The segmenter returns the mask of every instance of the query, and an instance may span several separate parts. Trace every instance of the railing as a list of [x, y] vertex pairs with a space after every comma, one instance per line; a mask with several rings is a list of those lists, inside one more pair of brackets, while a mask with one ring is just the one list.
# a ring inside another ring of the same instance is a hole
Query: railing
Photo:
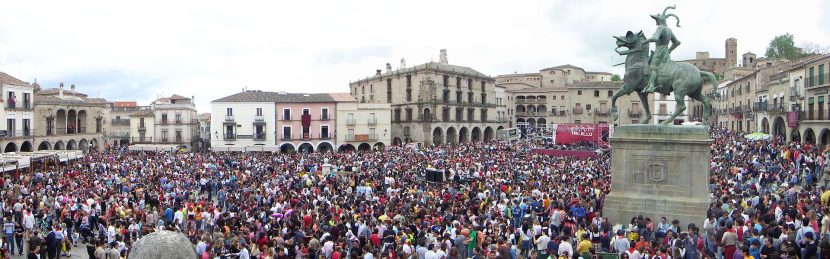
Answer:
[[319, 139], [326, 140], [330, 139], [331, 137], [329, 133], [318, 133], [318, 135]]
[[515, 102], [517, 104], [521, 104], [526, 103], [526, 99], [516, 99]]
[[521, 112], [517, 112], [515, 113], [517, 117], [518, 116], [524, 116], [528, 115], [528, 113], [523, 111]]
[[784, 106], [782, 105], [784, 104], [778, 104], [777, 106], [774, 104], [767, 107], [767, 111], [770, 113], [776, 114], [785, 113], [786, 111]]
[[288, 121], [292, 120], [292, 118], [289, 114], [289, 116], [286, 116], [284, 115], [279, 118], [283, 121]]
[[0, 138], [6, 138], [23, 137], [34, 136], [35, 132], [31, 129], [25, 129], [23, 130], [11, 130], [13, 131], [4, 130], [0, 131]]
[[356, 125], [356, 120], [354, 118], [350, 118], [346, 120], [346, 125], [352, 126]]
[[255, 115], [254, 118], [255, 121], [264, 121], [264, 116], [260, 115]]
[[111, 121], [111, 125], [118, 126], [116, 125], [126, 126], [130, 125], [130, 120], [128, 119], [112, 119]]
[[223, 133], [223, 139], [227, 140], [231, 140], [236, 139], [236, 134], [232, 133]]
[[292, 138], [293, 140], [292, 135], [288, 134], [289, 135], [283, 134], [281, 138], [283, 140], [292, 140]]
[[24, 101], [21, 106], [17, 106], [17, 102], [15, 101], [11, 101], [13, 102], [8, 102], [5, 108], [11, 110], [31, 110], [32, 108], [31, 102], [28, 102]]
[[329, 119], [331, 118], [330, 114], [327, 114], [325, 113], [320, 115], [320, 120], [325, 121], [331, 120]]
[[368, 121], [368, 125], [376, 125], [377, 123], [377, 118], [369, 118]]
[[371, 141], [377, 141], [378, 137], [378, 135], [376, 134], [368, 134], [368, 140]]
[[151, 143], [153, 142], [152, 137], [132, 137], [131, 139], [131, 143], [135, 143], [139, 144], [144, 143]]
[[594, 112], [596, 116], [601, 116], [606, 117], [610, 115], [610, 111], [606, 110], [605, 111], [595, 110]]
[[110, 132], [109, 136], [112, 138], [129, 138], [129, 132]]
[[733, 115], [741, 114], [742, 112], [742, 108], [740, 107], [731, 107], [733, 108], [729, 108], [729, 113]]
[[191, 103], [186, 103], [180, 104], [176, 103], [178, 104], [155, 104], [153, 108], [158, 109], [195, 109], [195, 105]]
[[253, 137], [254, 140], [265, 140], [266, 138], [266, 134], [263, 132], [258, 132], [260, 133], [255, 133]]
[[167, 143], [169, 142], [168, 139], [169, 138], [163, 137], [161, 139], [161, 143]]
[[638, 118], [642, 116], [642, 110], [630, 110], [630, 109], [626, 112], [628, 112], [628, 116], [631, 118]]
[[768, 104], [768, 102], [755, 102], [753, 105], [753, 110], [756, 111], [767, 111], [769, 107]]
[[232, 115], [225, 115], [225, 121], [228, 122], [233, 122], [234, 120], [234, 116]]
[[580, 108], [579, 109], [577, 108], [573, 108], [572, 111], [573, 114], [582, 114], [584, 110]]
[[168, 124], [168, 120], [164, 119], [159, 122], [156, 122], [161, 125], [166, 125]]

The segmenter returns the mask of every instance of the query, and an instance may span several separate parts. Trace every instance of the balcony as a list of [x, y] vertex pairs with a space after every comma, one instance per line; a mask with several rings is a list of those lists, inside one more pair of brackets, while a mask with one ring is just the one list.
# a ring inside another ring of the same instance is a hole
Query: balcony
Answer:
[[167, 119], [163, 119], [160, 121], [156, 122], [157, 124], [164, 125], [168, 125], [169, 121]]
[[742, 108], [740, 107], [731, 107], [733, 108], [729, 108], [728, 113], [732, 115], [737, 115], [742, 114]]
[[560, 111], [553, 110], [555, 111], [551, 111], [550, 114], [552, 116], [566, 116], [566, 111], [564, 110], [558, 110]]
[[330, 120], [331, 117], [330, 114], [321, 114], [320, 119], [322, 121], [326, 121]]
[[258, 132], [254, 134], [253, 137], [254, 140], [265, 140], [266, 138], [266, 134], [263, 132]]
[[527, 116], [528, 114], [527, 112], [523, 111], [519, 112], [516, 112], [515, 115], [518, 116]]
[[8, 110], [32, 110], [32, 106], [31, 102], [27, 101], [21, 102], [23, 103], [18, 103], [15, 101], [8, 101], [6, 107], [4, 107]]
[[111, 125], [116, 126], [129, 126], [130, 124], [130, 120], [128, 119], [112, 119], [111, 121]]
[[20, 131], [16, 130], [9, 131], [7, 130], [0, 130], [0, 138], [6, 138], [25, 137], [34, 136], [35, 132], [31, 129], [25, 129]]
[[225, 120], [223, 121], [228, 122], [233, 122], [234, 120], [234, 116], [232, 115], [225, 115]]
[[283, 115], [283, 116], [279, 118], [283, 121], [290, 121], [292, 120], [292, 116], [288, 115]]
[[283, 134], [281, 138], [281, 140], [293, 140], [292, 135], [290, 134]]
[[786, 113], [786, 110], [783, 104], [770, 104], [772, 105], [768, 106], [766, 111], [771, 114], [781, 114]]
[[145, 133], [146, 131], [147, 130], [145, 125], [144, 124], [140, 124], [138, 127], [138, 132], [141, 133]]
[[642, 116], [642, 110], [636, 109], [638, 110], [634, 110], [628, 109], [630, 110], [627, 110], [629, 118], [638, 118]]
[[610, 111], [606, 109], [606, 110], [603, 111], [599, 110], [594, 110], [595, 116], [606, 117], [610, 115]]
[[572, 113], [576, 115], [580, 115], [583, 114], [584, 110], [581, 108], [573, 108], [572, 111]]
[[254, 121], [263, 122], [264, 120], [264, 116], [260, 115], [255, 115], [254, 117]]
[[152, 137], [132, 137], [131, 139], [131, 143], [134, 144], [144, 144], [153, 143], [153, 141]]
[[753, 111], [762, 112], [768, 111], [769, 107], [768, 102], [754, 102], [753, 105], [752, 109]]
[[377, 118], [369, 118], [368, 121], [368, 125], [377, 125]]
[[368, 141], [377, 141], [378, 139], [378, 135], [376, 134], [368, 134]]
[[129, 132], [110, 132], [109, 137], [114, 138], [122, 138], [129, 139]]
[[353, 118], [348, 118], [346, 121], [346, 125], [348, 126], [352, 126], [356, 125], [356, 120]]
[[223, 133], [223, 139], [226, 140], [235, 140], [237, 138], [236, 134], [232, 133]]
[[318, 135], [319, 139], [323, 140], [327, 140], [331, 138], [330, 134], [328, 133], [318, 133]]

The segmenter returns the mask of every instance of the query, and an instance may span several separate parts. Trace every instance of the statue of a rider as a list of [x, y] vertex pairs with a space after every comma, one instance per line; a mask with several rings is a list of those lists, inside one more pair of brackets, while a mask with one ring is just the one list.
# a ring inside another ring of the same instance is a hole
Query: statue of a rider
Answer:
[[650, 16], [657, 22], [657, 27], [653, 36], [645, 41], [646, 44], [653, 42], [655, 43], [655, 49], [651, 57], [651, 60], [649, 66], [649, 79], [647, 87], [642, 91], [645, 93], [651, 93], [656, 91], [657, 89], [656, 79], [661, 68], [670, 61], [670, 53], [681, 43], [675, 36], [670, 28], [666, 24], [666, 19], [669, 17], [675, 17], [677, 20], [677, 27], [680, 27], [679, 22], [679, 18], [673, 14], [665, 14], [670, 9], [675, 9], [675, 6], [669, 6], [664, 9], [663, 14], [655, 14]]

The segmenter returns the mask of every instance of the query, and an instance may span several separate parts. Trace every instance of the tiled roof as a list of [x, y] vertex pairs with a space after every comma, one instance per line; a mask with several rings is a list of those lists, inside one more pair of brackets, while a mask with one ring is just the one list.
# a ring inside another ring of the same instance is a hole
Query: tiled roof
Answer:
[[538, 93], [557, 92], [565, 92], [568, 90], [564, 88], [537, 88], [533, 87], [535, 88], [527, 88], [516, 90], [510, 90], [507, 92], [516, 93]]
[[23, 86], [30, 86], [30, 84], [14, 77], [3, 72], [0, 72], [0, 83], [5, 84]]
[[347, 93], [330, 93], [331, 96], [335, 101], [340, 102], [356, 102], [357, 100], [351, 94]]
[[[60, 88], [48, 88], [42, 90], [37, 93], [37, 95], [59, 95]], [[72, 91], [67, 89], [64, 89], [64, 94], [67, 95], [87, 96], [87, 95], [76, 91]]]
[[437, 62], [430, 62], [422, 64], [412, 67], [408, 67], [396, 70], [386, 73], [385, 72], [380, 75], [375, 75], [362, 79], [355, 81], [357, 82], [361, 82], [364, 80], [370, 80], [374, 79], [378, 77], [385, 77], [391, 75], [398, 75], [423, 70], [435, 70], [443, 72], [460, 74], [468, 76], [482, 77], [486, 78], [490, 78], [489, 76], [469, 67], [460, 66], [448, 64]]
[[591, 71], [585, 73], [592, 74], [598, 74], [609, 75], [613, 75], [612, 73], [606, 72], [589, 72]]
[[314, 93], [310, 94], [298, 93], [285, 93], [254, 91], [245, 91], [218, 99], [211, 102], [263, 102], [286, 103], [308, 103], [331, 102], [335, 102], [335, 100], [329, 93]]
[[580, 69], [584, 71], [585, 70], [580, 67], [579, 67], [569, 64], [564, 64], [566, 65], [562, 65], [546, 68], [541, 70], [541, 71], [548, 70], [556, 69], [571, 68]]
[[189, 100], [190, 98], [185, 97], [175, 94], [172, 95], [172, 96], [167, 99], [176, 100]]
[[106, 106], [108, 103], [107, 99], [100, 98], [73, 97], [66, 97], [62, 99], [57, 96], [53, 95], [41, 95], [39, 94], [34, 96], [34, 104], [43, 104], [66, 105], [70, 104], [79, 105], [83, 105]]

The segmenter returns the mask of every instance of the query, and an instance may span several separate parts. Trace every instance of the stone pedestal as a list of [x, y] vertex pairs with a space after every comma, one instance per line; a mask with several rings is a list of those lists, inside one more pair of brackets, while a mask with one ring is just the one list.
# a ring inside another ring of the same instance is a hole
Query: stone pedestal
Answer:
[[636, 216], [650, 217], [655, 224], [659, 222], [660, 217], [666, 217], [668, 222], [677, 219], [685, 229], [686, 224], [693, 223], [702, 226], [710, 202], [708, 186], [709, 177], [710, 139], [707, 129], [703, 126], [628, 125], [615, 127], [613, 135], [610, 139], [612, 147], [612, 175], [611, 192], [606, 196], [602, 213], [614, 224], [626, 225]]

